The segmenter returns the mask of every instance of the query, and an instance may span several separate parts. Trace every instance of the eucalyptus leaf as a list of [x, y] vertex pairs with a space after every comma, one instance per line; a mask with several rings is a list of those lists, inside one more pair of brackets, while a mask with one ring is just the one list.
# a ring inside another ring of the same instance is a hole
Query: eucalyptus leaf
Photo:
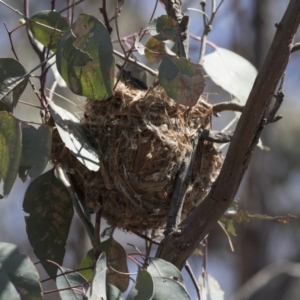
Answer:
[[158, 258], [149, 258], [149, 264], [147, 268], [147, 270], [151, 275], [153, 277], [167, 277], [177, 281], [181, 283], [181, 284], [185, 284], [184, 283], [183, 277], [179, 269], [172, 264], [162, 259]]
[[160, 65], [159, 70], [159, 81], [161, 85], [165, 90], [169, 97], [181, 104], [188, 106], [194, 106], [197, 102], [203, 92], [205, 86], [205, 82], [201, 65], [195, 64], [184, 58], [172, 57], [165, 55]]
[[168, 40], [172, 40], [177, 35], [179, 27], [179, 25], [177, 21], [166, 15], [163, 15], [159, 17], [150, 22], [146, 29], [152, 36], [159, 40], [163, 41]]
[[24, 91], [27, 85], [29, 79], [27, 75], [26, 77], [27, 72], [23, 66], [19, 62], [14, 59], [10, 58], [0, 58], [0, 110], [2, 111], [4, 110], [11, 113], [17, 104], [20, 97]]
[[[90, 281], [93, 279], [94, 273], [94, 268], [96, 263], [95, 256], [95, 252], [93, 248], [87, 252], [83, 258], [80, 263], [79, 269], [81, 270], [77, 273], [79, 273], [85, 278], [89, 281]], [[88, 268], [90, 269], [85, 269]]]
[[55, 277], [57, 273], [57, 267], [53, 264], [43, 261], [50, 260], [62, 266], [65, 253], [65, 248], [73, 215], [73, 207], [71, 198], [67, 189], [54, 175], [54, 168], [31, 182], [26, 191], [23, 204], [23, 210], [30, 215], [25, 217], [27, 234], [31, 245], [35, 254], [43, 263], [43, 265], [50, 277]]
[[17, 175], [22, 151], [22, 145], [21, 141], [22, 139], [22, 135], [19, 122], [12, 114], [5, 112], [0, 112], [0, 147], [1, 151], [0, 160], [0, 173], [4, 183], [3, 191], [5, 196], [9, 194], [14, 183]]
[[177, 281], [166, 277], [153, 277], [154, 287], [154, 294], [152, 300], [157, 300], [174, 299], [174, 295], [176, 295], [176, 299], [185, 300], [191, 300], [191, 298], [187, 291], [183, 285]]
[[[73, 299], [77, 300], [81, 300], [84, 299], [84, 295], [86, 292], [87, 288], [89, 285], [86, 279], [81, 275], [79, 273], [66, 268], [60, 267], [62, 268], [58, 270], [56, 281], [57, 288], [62, 291], [59, 291], [59, 292], [61, 299], [66, 300]], [[72, 289], [72, 287], [76, 287], [76, 289]], [[66, 290], [61, 290], [64, 289]]]
[[50, 10], [44, 10], [36, 14], [26, 21], [26, 25], [32, 33], [35, 39], [42, 43], [46, 47], [54, 51], [56, 50], [57, 45], [61, 39], [65, 31], [69, 29], [70, 26], [67, 18], [61, 16], [58, 12]]
[[206, 72], [212, 80], [214, 82], [236, 98], [240, 103], [245, 104], [247, 100], [257, 74], [257, 70], [249, 61], [237, 54], [229, 50], [219, 47], [212, 53], [204, 56], [204, 61], [203, 66]]
[[[153, 280], [150, 274], [147, 270], [140, 268], [139, 269], [135, 284], [130, 291], [126, 299], [127, 300], [148, 300], [153, 299], [154, 291], [154, 285]], [[164, 298], [167, 299], [173, 299], [171, 298]]]
[[108, 283], [107, 284], [107, 288], [106, 286], [107, 294], [107, 299], [110, 300], [125, 300], [125, 299], [121, 291], [113, 285]]
[[106, 294], [106, 272], [107, 268], [106, 261], [106, 255], [104, 251], [103, 253], [101, 253], [97, 261], [95, 271], [94, 277], [90, 287], [89, 288], [87, 292], [87, 299], [90, 300], [94, 300], [103, 299], [103, 300], [107, 299]]
[[83, 127], [80, 122], [80, 120], [71, 113], [64, 109], [58, 106], [51, 102], [49, 105], [51, 115], [54, 120], [60, 136], [65, 145], [77, 159], [91, 171], [99, 171], [99, 160], [98, 155], [96, 151], [89, 142], [86, 135]]
[[202, 298], [205, 300], [224, 300], [224, 291], [221, 289], [219, 284], [215, 278], [210, 275], [208, 275], [207, 279], [205, 282], [205, 284], [202, 284], [202, 280], [201, 276], [199, 280], [201, 287], [201, 293], [202, 295], [201, 300]]
[[[109, 262], [109, 271], [107, 278], [107, 282], [117, 287], [121, 292], [125, 292], [129, 285], [129, 275], [125, 275], [124, 273], [129, 273], [126, 256], [126, 252], [124, 248], [116, 240], [111, 237], [101, 243], [101, 249], [106, 252], [107, 258]], [[113, 271], [115, 270], [121, 272], [122, 274]]]
[[39, 176], [45, 168], [49, 159], [49, 156], [51, 152], [52, 138], [52, 134], [50, 129], [47, 125], [42, 125], [37, 129], [26, 122], [21, 122], [22, 132], [22, 155], [20, 163], [20, 167], [22, 167], [28, 170], [28, 175], [33, 179]]
[[85, 96], [92, 99], [103, 100], [113, 96], [114, 74], [114, 61], [113, 50], [110, 36], [105, 26], [99, 20], [92, 16], [84, 14], [81, 14], [69, 30], [66, 31], [58, 46], [56, 57], [57, 68], [62, 77], [66, 82], [69, 88], [76, 94]]
[[5, 243], [1, 242], [0, 245], [0, 300], [13, 300], [32, 299], [39, 300], [43, 299], [42, 292], [42, 288], [39, 280], [39, 276], [35, 267], [27, 255], [21, 253], [17, 246], [9, 243]]

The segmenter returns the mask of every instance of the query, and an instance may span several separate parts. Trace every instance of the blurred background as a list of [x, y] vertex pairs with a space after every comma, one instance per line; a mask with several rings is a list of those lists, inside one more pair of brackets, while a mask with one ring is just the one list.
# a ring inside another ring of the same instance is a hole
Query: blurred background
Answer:
[[[271, 299], [298, 300], [300, 293], [300, 222], [297, 217], [285, 225], [275, 221], [257, 220], [239, 223], [234, 222], [236, 236], [232, 238], [234, 253], [230, 249], [227, 237], [218, 225], [209, 234], [208, 245], [207, 272], [217, 280], [225, 293], [225, 299], [250, 299], [254, 300]], [[286, 71], [285, 100], [279, 112], [284, 118], [278, 122], [267, 126], [262, 137], [264, 145], [270, 148], [269, 152], [256, 149], [237, 196], [240, 208], [252, 214], [263, 214], [274, 216], [291, 214], [298, 217], [300, 212], [300, 103], [299, 99], [300, 87], [300, 53], [295, 51], [292, 55]], [[276, 30], [274, 24], [280, 21], [289, 1], [285, 0], [225, 0], [215, 18], [212, 31], [207, 39], [218, 46], [232, 50], [247, 59], [259, 70], [263, 62]], [[9, 197], [0, 200], [0, 241], [15, 243], [36, 262], [37, 260], [27, 239], [22, 203], [25, 191], [31, 180], [23, 182], [18, 178]], [[130, 35], [147, 26], [156, 1], [126, 0], [119, 20], [121, 37]], [[91, 247], [78, 218], [75, 215], [67, 245], [67, 254], [63, 266], [74, 269], [78, 267], [81, 259]], [[18, 20], [22, 17], [17, 13], [0, 4], [0, 57], [14, 57], [4, 23], [11, 31], [18, 26]], [[37, 57], [30, 47], [24, 28], [20, 28], [12, 35], [14, 47], [22, 63], [27, 70], [34, 68], [38, 63]], [[201, 9], [198, 1], [183, 0], [182, 7], [184, 12], [190, 15], [190, 32], [200, 37], [203, 31], [203, 22], [201, 13], [186, 10], [192, 8]], [[74, 18], [81, 13], [91, 14], [102, 19], [99, 9], [102, 5], [102, 1], [86, 0], [76, 6]], [[39, 110], [19, 103], [14, 113], [19, 119], [40, 122]], [[209, 103], [215, 103], [231, 100], [230, 96], [208, 80], [205, 90], [209, 95]], [[134, 235], [118, 231], [114, 237], [126, 247], [127, 243], [133, 243], [142, 250], [144, 243]], [[44, 9], [50, 9], [50, 0], [29, 0], [30, 16]], [[233, 117], [233, 113], [222, 113], [222, 117], [213, 119], [214, 128], [223, 129]], [[189, 261], [197, 277], [199, 277], [203, 266], [202, 256], [193, 256]], [[66, 88], [58, 87], [56, 92], [77, 103], [82, 103], [83, 99], [74, 95]], [[36, 104], [40, 104], [29, 85], [20, 100]], [[197, 62], [200, 43], [190, 39], [190, 57], [193, 62]], [[7, 0], [7, 4], [23, 13], [24, 2], [18, 0]], [[154, 17], [165, 14], [164, 7], [159, 3]], [[57, 1], [57, 11], [65, 7], [70, 1]], [[114, 13], [113, 1], [106, 1], [110, 3], [108, 12], [111, 17]], [[196, 294], [192, 285], [188, 285], [189, 291], [195, 300]], [[47, 80], [49, 89], [54, 78], [50, 73]], [[45, 299], [59, 299], [58, 295], [48, 294]], [[44, 286], [46, 290], [55, 289], [54, 285], [50, 283]], [[39, 268], [42, 280], [48, 276]], [[68, 107], [69, 103], [59, 100], [61, 105]], [[210, 13], [210, 1], [207, 1], [207, 13]], [[114, 30], [112, 39], [117, 39]], [[208, 47], [208, 52], [214, 50]], [[72, 107], [73, 111], [80, 110]], [[118, 49], [117, 42], [114, 47]], [[150, 66], [156, 68], [156, 64]]]

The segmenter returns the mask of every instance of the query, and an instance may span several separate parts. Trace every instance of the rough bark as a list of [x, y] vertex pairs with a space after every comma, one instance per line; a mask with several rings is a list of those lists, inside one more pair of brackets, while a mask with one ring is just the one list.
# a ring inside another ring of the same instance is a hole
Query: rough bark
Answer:
[[169, 234], [161, 243], [155, 255], [172, 263], [180, 269], [184, 266], [186, 259], [192, 254], [195, 249], [228, 208], [238, 189], [258, 140], [266, 123], [269, 106], [277, 85], [284, 72], [289, 59], [293, 44], [294, 37], [300, 22], [300, 0], [291, 0], [281, 21], [277, 26], [277, 30], [269, 51], [261, 69], [256, 79], [243, 112], [239, 121], [225, 160], [219, 176], [208, 195], [200, 205], [180, 224], [176, 235]]

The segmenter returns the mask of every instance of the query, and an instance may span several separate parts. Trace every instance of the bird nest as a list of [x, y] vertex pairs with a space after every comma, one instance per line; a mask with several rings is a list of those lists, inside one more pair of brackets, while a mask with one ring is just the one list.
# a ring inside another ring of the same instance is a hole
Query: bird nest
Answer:
[[[64, 146], [58, 134], [54, 132], [53, 147], [51, 158], [53, 163], [72, 166], [76, 180], [77, 189], [87, 203], [89, 208], [95, 211], [101, 210], [101, 215], [113, 226], [132, 231], [141, 231], [149, 229], [159, 229], [164, 226], [171, 206], [171, 199], [175, 185], [176, 175], [184, 158], [193, 148], [193, 139], [200, 129], [209, 129], [212, 109], [198, 102], [193, 108], [178, 104], [168, 97], [162, 89], [158, 88], [142, 91], [126, 87], [123, 83], [119, 83], [112, 98], [103, 101], [87, 100], [84, 111], [84, 116], [81, 121], [92, 144], [98, 152], [100, 160], [100, 168], [98, 172], [90, 171], [74, 158]], [[185, 198], [182, 214], [183, 218], [204, 199], [218, 174], [222, 159], [221, 154], [216, 144], [201, 140], [198, 144], [196, 151], [196, 159], [192, 167], [191, 180]]]

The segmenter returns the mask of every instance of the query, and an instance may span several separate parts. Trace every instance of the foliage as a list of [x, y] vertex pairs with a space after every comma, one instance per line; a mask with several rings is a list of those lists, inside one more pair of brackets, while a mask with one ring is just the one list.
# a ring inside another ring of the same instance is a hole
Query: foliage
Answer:
[[[26, 70], [20, 62], [25, 58], [0, 58], [0, 140], [1, 156], [0, 165], [1, 179], [4, 183], [3, 196], [8, 196], [18, 174], [24, 182], [28, 175], [32, 180], [25, 194], [23, 205], [24, 211], [29, 214], [26, 218], [26, 228], [28, 237], [35, 254], [51, 278], [55, 280], [61, 299], [125, 299], [124, 292], [129, 289], [130, 277], [134, 282], [130, 289], [126, 299], [171, 299], [175, 294], [177, 299], [191, 299], [184, 282], [180, 270], [167, 261], [137, 252], [129, 255], [122, 246], [114, 239], [112, 233], [107, 240], [100, 240], [97, 224], [93, 225], [87, 212], [82, 212], [83, 205], [72, 179], [72, 168], [64, 170], [67, 176], [63, 178], [56, 174], [55, 168], [43, 173], [50, 157], [54, 130], [56, 128], [63, 144], [80, 163], [93, 172], [101, 171], [101, 160], [89, 139], [79, 119], [69, 111], [55, 104], [52, 99], [53, 94], [46, 95], [46, 81], [50, 58], [55, 57], [57, 69], [69, 88], [74, 94], [86, 97], [95, 101], [109, 101], [113, 95], [115, 86], [115, 54], [125, 61], [120, 68], [119, 81], [126, 63], [133, 63], [123, 74], [130, 81], [135, 74], [132, 66], [138, 63], [133, 59], [136, 50], [151, 63], [159, 63], [158, 72], [150, 69], [152, 75], [157, 74], [156, 78], [152, 78], [153, 88], [157, 83], [164, 89], [168, 96], [178, 103], [187, 106], [187, 111], [199, 101], [205, 86], [205, 81], [202, 66], [189, 60], [185, 57], [178, 57], [176, 47], [169, 48], [171, 44], [177, 43], [178, 33], [182, 28], [179, 22], [168, 15], [163, 15], [150, 21], [147, 27], [138, 34], [132, 35], [132, 43], [127, 54], [121, 55], [113, 49], [106, 12], [102, 10], [104, 23], [95, 16], [80, 14], [73, 23], [62, 13], [57, 12], [53, 10], [44, 10], [32, 16], [23, 16], [25, 20], [24, 27], [28, 30], [30, 42], [34, 45], [37, 41], [43, 45], [43, 50], [35, 50], [40, 56], [40, 62], [30, 70]], [[0, 261], [1, 265], [0, 280], [0, 299], [22, 299], [26, 292], [26, 299], [43, 299], [42, 290], [37, 273], [33, 264], [16, 246], [0, 242]], [[216, 47], [214, 52], [203, 57], [206, 74], [233, 97], [245, 105], [257, 73], [254, 67], [246, 60], [229, 50]], [[70, 270], [61, 266], [65, 256], [65, 247], [74, 213], [74, 209], [87, 226], [93, 247], [82, 260], [79, 270]], [[40, 83], [41, 92], [37, 93], [43, 115], [43, 124], [37, 127], [30, 125], [31, 120], [23, 121], [16, 118], [13, 112], [34, 72], [39, 66], [41, 70]], [[237, 211], [234, 218], [227, 219], [227, 232], [235, 235], [233, 220], [247, 221], [253, 218], [267, 219], [267, 216], [253, 215]], [[204, 298], [223, 299], [223, 294], [218, 284], [212, 277], [208, 277], [212, 291], [203, 291]], [[138, 270], [133, 279], [128, 269], [127, 262], [128, 257], [136, 264]], [[288, 217], [274, 217], [279, 222], [288, 222]], [[119, 1], [117, 9], [120, 13], [125, 1]], [[150, 35], [146, 43], [141, 41], [144, 34]], [[146, 71], [150, 68], [140, 63], [139, 67]], [[193, 282], [200, 295], [199, 283]], [[140, 76], [145, 80], [145, 72]]]

